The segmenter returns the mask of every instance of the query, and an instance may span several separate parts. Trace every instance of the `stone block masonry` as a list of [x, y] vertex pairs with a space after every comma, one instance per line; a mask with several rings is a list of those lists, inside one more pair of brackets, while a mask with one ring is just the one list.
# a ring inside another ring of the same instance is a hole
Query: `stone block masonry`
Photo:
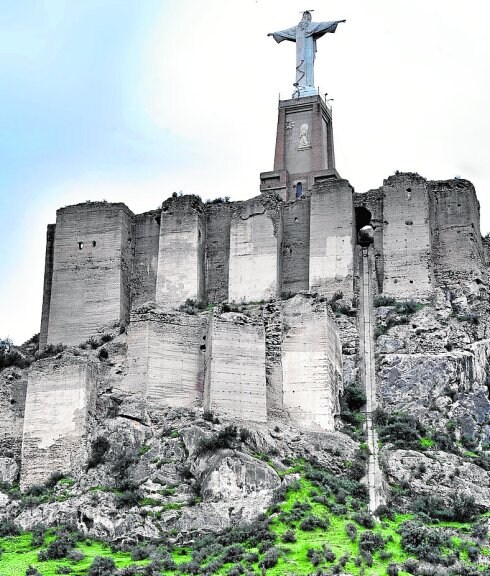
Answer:
[[234, 209], [234, 203], [224, 202], [222, 203], [213, 203], [206, 205], [206, 245], [205, 268], [205, 285], [207, 301], [214, 303], [222, 302], [228, 300], [229, 278], [230, 234], [231, 220]]
[[53, 266], [55, 234], [56, 226], [52, 224], [47, 226], [46, 242], [45, 265], [42, 312], [40, 332], [39, 345], [41, 350], [45, 348], [47, 344], [48, 330], [50, 311], [50, 304], [52, 288]]
[[439, 284], [445, 284], [463, 279], [474, 278], [481, 279], [484, 260], [483, 247], [479, 224], [480, 218], [479, 205], [473, 185], [465, 180], [458, 179], [454, 180], [429, 182], [429, 191], [431, 202], [431, 225], [433, 237], [433, 254], [435, 274]]
[[270, 300], [280, 294], [280, 269], [281, 223], [279, 218], [274, 218], [263, 199], [256, 198], [239, 204], [231, 220], [229, 271], [229, 300], [238, 302]]
[[232, 418], [237, 418], [244, 421], [267, 422], [265, 351], [265, 334], [262, 319], [253, 319], [238, 313], [226, 313], [224, 314], [213, 314], [208, 333], [206, 355], [206, 371], [204, 401], [204, 408]]
[[31, 486], [45, 483], [54, 472], [69, 474], [75, 470], [79, 472], [86, 466], [88, 457], [87, 438], [89, 414], [95, 409], [95, 386], [96, 374], [94, 366], [88, 361], [79, 357], [66, 356], [61, 359], [40, 360], [29, 372], [24, 417], [20, 488], [24, 490]]
[[175, 308], [184, 303], [187, 299], [200, 300], [204, 299], [204, 245], [205, 223], [202, 203], [197, 196], [183, 196], [169, 198], [162, 206], [156, 291], [156, 300], [159, 305], [169, 309]]
[[190, 407], [202, 404], [204, 373], [204, 351], [206, 347], [207, 314], [193, 315], [182, 313], [168, 313], [161, 311], [153, 310], [132, 315], [128, 333], [128, 373], [122, 383], [122, 388], [126, 391], [142, 395], [154, 405], [164, 405], [176, 407]]
[[286, 295], [290, 295], [309, 288], [309, 265], [310, 243], [310, 199], [304, 199], [294, 203], [285, 205], [282, 212], [283, 224], [282, 263], [282, 292]]
[[132, 250], [132, 214], [124, 204], [86, 203], [58, 210], [54, 245], [53, 268], [47, 340], [48, 344], [76, 345], [92, 336], [105, 325], [128, 322], [129, 316], [129, 286]]
[[283, 304], [284, 335], [282, 345], [282, 380], [284, 409], [291, 419], [302, 427], [334, 431], [334, 415], [339, 412], [339, 395], [342, 390], [342, 353], [340, 340], [334, 320], [330, 316], [325, 303], [304, 295], [297, 295]]
[[154, 211], [135, 216], [134, 223], [135, 250], [134, 255], [134, 261], [132, 265], [131, 288], [131, 307], [134, 309], [139, 307], [146, 302], [155, 300], [157, 272], [158, 266], [158, 256], [160, 229], [160, 222], [161, 218], [160, 211]]
[[310, 228], [309, 275], [310, 290], [329, 296], [340, 290], [346, 298], [353, 298], [353, 261], [355, 238], [353, 191], [349, 183], [345, 180], [333, 180], [323, 182], [315, 186], [311, 198]]
[[429, 198], [426, 180], [418, 175], [409, 173], [392, 176], [385, 180], [383, 187], [383, 214], [384, 292], [396, 298], [405, 299], [414, 297], [425, 298], [429, 296], [433, 288], [431, 232], [429, 221]]

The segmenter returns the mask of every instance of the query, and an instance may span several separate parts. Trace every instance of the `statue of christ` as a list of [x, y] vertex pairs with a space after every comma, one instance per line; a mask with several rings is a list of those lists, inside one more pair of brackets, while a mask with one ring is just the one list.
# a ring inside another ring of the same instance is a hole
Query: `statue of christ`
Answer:
[[268, 36], [272, 36], [279, 43], [285, 40], [296, 42], [296, 80], [295, 85], [297, 89], [293, 95], [293, 97], [316, 95], [317, 91], [314, 85], [314, 64], [316, 49], [316, 40], [328, 32], [334, 33], [339, 23], [345, 22], [345, 20], [315, 23], [311, 21], [312, 17], [310, 11], [305, 11], [298, 25], [288, 29], [268, 34]]

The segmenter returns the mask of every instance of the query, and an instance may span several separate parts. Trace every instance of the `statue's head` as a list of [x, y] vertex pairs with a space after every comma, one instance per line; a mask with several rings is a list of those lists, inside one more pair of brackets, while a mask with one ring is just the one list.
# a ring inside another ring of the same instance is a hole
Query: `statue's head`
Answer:
[[308, 11], [304, 11], [306, 12], [303, 12], [302, 20], [306, 21], [311, 22], [312, 18], [311, 13]]

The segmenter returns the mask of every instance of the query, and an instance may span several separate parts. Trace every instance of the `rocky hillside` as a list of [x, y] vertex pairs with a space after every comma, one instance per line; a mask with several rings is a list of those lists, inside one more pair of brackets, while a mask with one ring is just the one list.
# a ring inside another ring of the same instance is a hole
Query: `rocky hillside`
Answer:
[[[344, 346], [344, 388], [336, 433], [314, 432], [293, 428], [285, 415], [266, 425], [229, 421], [200, 409], [153, 408], [117, 386], [127, 369], [125, 331], [113, 329], [79, 347], [48, 348], [41, 358], [34, 353], [35, 343], [1, 352], [0, 393], [4, 431], [22, 426], [20, 409], [28, 370], [89, 358], [97, 365], [97, 398], [88, 429], [88, 452], [69, 477], [55, 475], [43, 486], [33, 486], [21, 493], [17, 485], [20, 447], [5, 431], [0, 441], [0, 476], [3, 481], [0, 508], [3, 555], [0, 559], [0, 574], [24, 574], [30, 564], [42, 573], [113, 574], [116, 568], [90, 569], [96, 555], [113, 559], [121, 574], [388, 574], [488, 574], [490, 555], [487, 538], [490, 503], [490, 412], [489, 389], [490, 326], [486, 286], [475, 283], [438, 292], [431, 302], [399, 302], [381, 297], [375, 301], [378, 408], [375, 419], [381, 446], [381, 460], [387, 505], [378, 511], [376, 520], [367, 513], [366, 467], [367, 451], [363, 431], [365, 395], [360, 385], [355, 309], [338, 297], [332, 303]], [[64, 538], [69, 542], [58, 555], [49, 549]], [[103, 548], [102, 541], [111, 543], [118, 551]]]

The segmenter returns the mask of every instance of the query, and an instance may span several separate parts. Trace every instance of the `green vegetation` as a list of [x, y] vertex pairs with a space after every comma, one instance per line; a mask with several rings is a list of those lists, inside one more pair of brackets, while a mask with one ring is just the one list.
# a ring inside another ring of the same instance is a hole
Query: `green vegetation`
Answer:
[[418, 503], [420, 510], [419, 515], [398, 514], [386, 506], [377, 512], [382, 521], [375, 520], [366, 510], [367, 495], [365, 487], [352, 477], [335, 475], [304, 462], [295, 462], [292, 469], [299, 477], [290, 483], [288, 489], [278, 494], [277, 502], [254, 524], [231, 528], [219, 534], [201, 536], [188, 546], [174, 545], [164, 541], [134, 545], [123, 550], [112, 549], [104, 543], [85, 538], [72, 529], [64, 527], [45, 531], [41, 528], [31, 533], [20, 534], [12, 523], [0, 522], [0, 546], [3, 551], [0, 561], [0, 575], [8, 576], [72, 574], [80, 576], [121, 575], [175, 576], [191, 574], [225, 576], [255, 575], [280, 576], [328, 575], [346, 573], [354, 575], [403, 576], [416, 573], [420, 560], [442, 565], [447, 575], [487, 576], [490, 572], [478, 563], [481, 557], [490, 553], [482, 544], [486, 539], [486, 525], [482, 522], [469, 523], [467, 519], [476, 517], [476, 510], [470, 500], [459, 504], [459, 512], [449, 519], [442, 503], [433, 499]]

